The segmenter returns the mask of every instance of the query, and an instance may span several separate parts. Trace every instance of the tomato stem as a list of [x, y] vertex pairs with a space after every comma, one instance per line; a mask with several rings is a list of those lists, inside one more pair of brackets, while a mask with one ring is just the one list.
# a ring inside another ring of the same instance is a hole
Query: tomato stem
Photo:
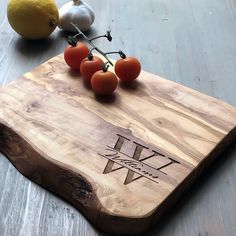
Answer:
[[72, 36], [69, 36], [68, 39], [68, 44], [69, 44], [74, 47], [76, 46], [77, 42], [76, 38]]
[[102, 67], [103, 72], [107, 72], [109, 67], [109, 63], [108, 65], [109, 62], [107, 62], [103, 64]]
[[111, 54], [119, 54], [122, 59], [125, 59], [126, 57], [126, 55], [122, 52], [124, 51], [118, 50], [120, 51], [109, 52], [105, 53], [106, 55]]
[[94, 48], [95, 47], [91, 48], [88, 55], [88, 59], [91, 60], [93, 59], [93, 55], [92, 51], [96, 49]]
[[106, 31], [108, 32], [104, 35], [98, 36], [91, 39], [90, 38], [90, 42], [99, 38], [100, 38], [104, 37], [108, 39], [108, 41], [112, 42], [110, 41], [112, 41], [111, 31]]
[[93, 54], [90, 52], [88, 55], [88, 59], [89, 61], [93, 60]]
[[70, 24], [78, 31], [78, 34], [74, 36], [78, 37], [76, 36], [81, 36], [86, 40], [88, 44], [90, 44], [91, 47], [98, 52], [103, 56], [105, 57], [109, 64], [113, 66], [113, 64], [103, 51], [102, 51], [97, 47], [92, 43], [94, 42], [91, 42], [89, 38], [85, 35], [84, 35], [77, 25], [73, 23]]

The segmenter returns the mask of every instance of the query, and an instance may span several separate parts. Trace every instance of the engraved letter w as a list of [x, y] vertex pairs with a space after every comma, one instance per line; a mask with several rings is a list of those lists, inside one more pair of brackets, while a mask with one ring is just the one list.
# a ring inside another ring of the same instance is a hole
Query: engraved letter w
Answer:
[[[150, 149], [138, 143], [133, 141], [133, 142], [135, 145], [135, 147], [133, 155], [128, 157], [141, 162], [155, 156], [160, 156], [165, 157], [164, 155], [160, 153], [153, 150], [151, 155], [142, 159], [140, 159], [143, 149]], [[116, 142], [114, 147], [108, 147], [114, 150], [114, 155], [116, 155], [119, 153], [128, 156], [128, 155], [122, 152], [121, 149], [125, 141], [126, 142], [130, 142], [130, 139], [127, 138], [121, 135], [117, 134], [118, 138]], [[113, 169], [115, 162], [109, 159], [103, 173], [106, 174], [116, 171], [125, 167], [122, 166], [118, 167]], [[132, 170], [128, 170], [128, 171], [124, 184], [128, 184], [144, 176], [140, 175], [139, 177], [134, 178], [134, 174], [136, 173]]]

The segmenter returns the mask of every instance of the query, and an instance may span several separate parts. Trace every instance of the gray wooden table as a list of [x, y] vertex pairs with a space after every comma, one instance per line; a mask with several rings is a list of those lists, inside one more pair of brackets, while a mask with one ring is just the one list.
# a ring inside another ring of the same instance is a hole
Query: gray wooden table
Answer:
[[[131, 0], [87, 0], [94, 8], [96, 12], [96, 21], [90, 35], [105, 33], [107, 29], [111, 29], [114, 39], [112, 43], [103, 44], [103, 40], [98, 40], [97, 44], [105, 50], [116, 49], [121, 49], [129, 54], [140, 58], [144, 69], [223, 100], [236, 106], [236, 0], [147, 0], [143, 1]], [[94, 229], [76, 209], [62, 200], [33, 183], [21, 175], [2, 154], [0, 160], [0, 236], [38, 236], [103, 235]], [[148, 235], [182, 236], [225, 235], [232, 236], [236, 235], [236, 148], [234, 144], [230, 149], [223, 153], [217, 162], [208, 170], [182, 199], [156, 226]], [[7, 0], [0, 0], [0, 81], [3, 86], [48, 59], [62, 52], [66, 44], [66, 35], [57, 29], [50, 38], [42, 42], [29, 42], [22, 39], [10, 28], [6, 16], [6, 10]], [[57, 5], [61, 6], [66, 0], [57, 0]]]

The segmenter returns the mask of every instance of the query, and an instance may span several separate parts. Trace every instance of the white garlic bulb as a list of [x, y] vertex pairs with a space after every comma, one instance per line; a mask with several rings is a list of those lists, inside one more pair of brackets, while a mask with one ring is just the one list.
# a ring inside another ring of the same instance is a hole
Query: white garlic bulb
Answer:
[[72, 32], [77, 32], [76, 29], [70, 24], [72, 23], [76, 24], [80, 29], [82, 31], [87, 31], [93, 23], [95, 18], [95, 15], [93, 10], [89, 5], [84, 2], [80, 0], [73, 0], [63, 5], [59, 10], [59, 25], [58, 25], [61, 29]]

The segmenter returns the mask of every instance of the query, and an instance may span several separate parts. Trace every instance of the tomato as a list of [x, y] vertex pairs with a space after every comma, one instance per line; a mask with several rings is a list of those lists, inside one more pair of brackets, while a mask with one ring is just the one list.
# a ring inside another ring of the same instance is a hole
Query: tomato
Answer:
[[80, 67], [80, 71], [82, 76], [86, 81], [90, 81], [94, 73], [100, 70], [101, 70], [102, 67], [104, 63], [103, 60], [96, 56], [92, 56], [92, 58], [86, 58], [81, 62]]
[[118, 80], [116, 76], [113, 72], [108, 71], [104, 72], [103, 70], [98, 70], [100, 71], [94, 72], [96, 73], [92, 76], [91, 83], [92, 88], [96, 94], [107, 95], [109, 95], [113, 93], [117, 87], [118, 83]]
[[115, 72], [119, 79], [123, 81], [131, 81], [137, 78], [139, 75], [141, 71], [141, 65], [139, 61], [135, 58], [131, 57], [125, 57], [127, 58], [122, 58], [117, 61], [115, 65]]
[[79, 70], [80, 68], [81, 61], [88, 56], [89, 52], [89, 50], [85, 43], [78, 42], [75, 46], [68, 45], [65, 49], [64, 52], [64, 57], [65, 61], [69, 67], [70, 65], [70, 67], [75, 70]]

